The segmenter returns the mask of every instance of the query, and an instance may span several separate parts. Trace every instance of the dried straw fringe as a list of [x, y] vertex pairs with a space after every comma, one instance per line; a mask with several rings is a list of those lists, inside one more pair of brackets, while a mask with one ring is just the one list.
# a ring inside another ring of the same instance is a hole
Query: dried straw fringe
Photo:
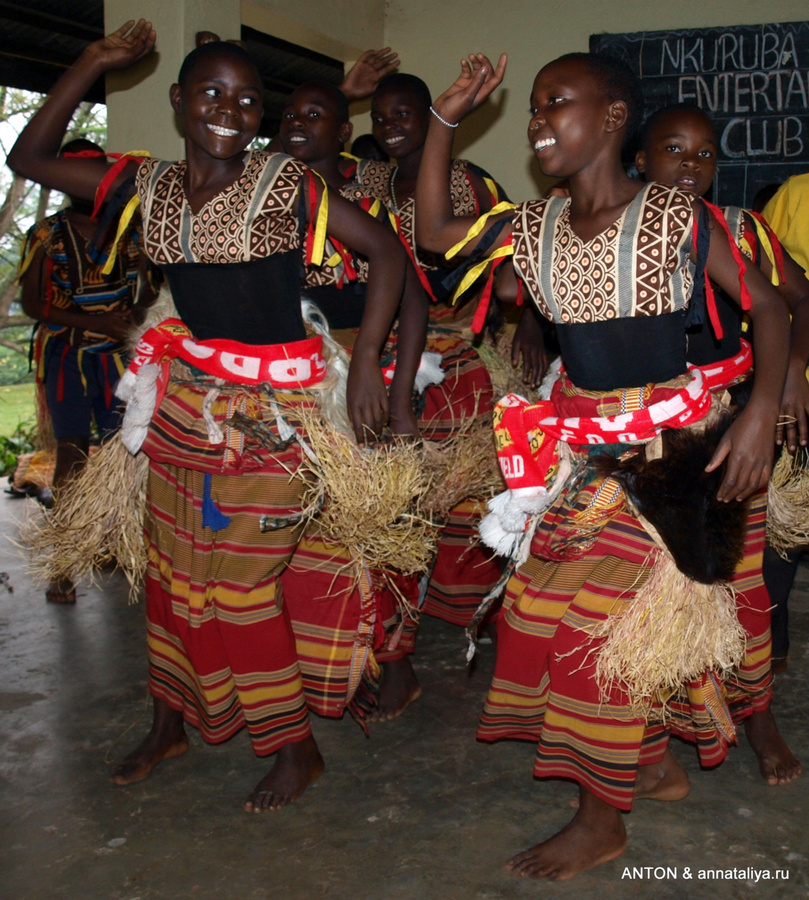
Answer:
[[682, 685], [708, 671], [716, 672], [721, 679], [725, 677], [742, 661], [746, 644], [745, 632], [738, 622], [734, 590], [726, 583], [708, 585], [695, 582], [679, 571], [669, 553], [661, 549], [654, 549], [647, 562], [653, 566], [649, 577], [623, 612], [609, 617], [593, 633], [593, 638], [607, 638], [596, 654], [596, 679], [605, 700], [612, 687], [626, 691], [631, 714], [643, 717], [648, 721], [664, 721], [669, 717], [668, 701]]
[[295, 414], [300, 420], [313, 456], [304, 454], [299, 474], [307, 483], [303, 506], [311, 510], [324, 509], [319, 513], [317, 527], [324, 536], [348, 548], [371, 570], [396, 571], [409, 575], [427, 571], [435, 549], [437, 525], [420, 510], [420, 502], [431, 487], [431, 477], [424, 467], [422, 450], [417, 443], [398, 440], [371, 448], [360, 448], [350, 436], [324, 421], [318, 409], [296, 409]]
[[[307, 320], [325, 339], [324, 351], [330, 362], [330, 379], [313, 392], [321, 409], [294, 410], [294, 418], [300, 418], [318, 461], [307, 457], [299, 475], [309, 480], [305, 503], [313, 516], [326, 497], [329, 506], [319, 517], [319, 526], [325, 535], [351, 549], [358, 560], [371, 569], [412, 574], [427, 571], [434, 555], [438, 524], [459, 501], [469, 498], [487, 499], [502, 489], [489, 423], [472, 418], [462, 423], [455, 437], [436, 445], [397, 441], [369, 450], [358, 447], [345, 431], [344, 372], [348, 362], [311, 311], [304, 310]], [[130, 585], [130, 602], [137, 601], [147, 567], [143, 531], [148, 460], [141, 454], [132, 458], [116, 434], [91, 458], [81, 472], [62, 489], [56, 508], [33, 517], [21, 525], [20, 540], [30, 551], [30, 572], [38, 583], [89, 576], [92, 581], [100, 568], [113, 564], [122, 570]], [[174, 312], [170, 293], [164, 289], [144, 328]], [[310, 483], [314, 473], [319, 483]], [[324, 423], [324, 416], [336, 425]]]
[[785, 448], [775, 466], [768, 488], [767, 531], [767, 542], [782, 556], [786, 558], [787, 551], [809, 544], [809, 451], [801, 447], [795, 454], [790, 454]]
[[452, 438], [439, 442], [424, 442], [422, 450], [425, 470], [430, 473], [432, 487], [421, 502], [422, 513], [439, 522], [446, 521], [451, 510], [461, 502], [471, 499], [481, 501], [482, 509], [486, 502], [504, 489], [504, 484], [497, 459], [491, 422], [489, 417], [473, 417], [462, 421], [456, 433]]
[[20, 543], [30, 551], [28, 567], [33, 582], [44, 585], [56, 580], [73, 580], [86, 576], [93, 582], [101, 568], [112, 565], [121, 570], [129, 582], [129, 602], [138, 601], [145, 573], [147, 560], [143, 535], [148, 459], [142, 455], [132, 457], [121, 442], [120, 434], [116, 434], [91, 456], [78, 475], [61, 487], [54, 509], [47, 511], [39, 509], [20, 524]]
[[510, 393], [518, 393], [533, 402], [537, 399], [537, 391], [522, 379], [522, 365], [515, 367], [511, 362], [514, 328], [502, 329], [494, 338], [487, 333], [480, 342], [475, 344], [475, 348], [485, 365], [492, 381], [494, 396], [498, 398]]

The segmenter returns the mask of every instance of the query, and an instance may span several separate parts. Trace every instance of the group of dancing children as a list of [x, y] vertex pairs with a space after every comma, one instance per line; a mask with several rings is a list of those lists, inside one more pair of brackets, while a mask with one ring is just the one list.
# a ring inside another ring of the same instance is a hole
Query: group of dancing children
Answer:
[[[350, 132], [346, 98], [329, 84], [303, 85], [292, 94], [280, 125], [283, 153], [250, 150], [262, 116], [262, 83], [245, 50], [231, 43], [209, 42], [189, 54], [169, 95], [186, 137], [184, 161], [139, 160], [131, 193], [140, 199], [145, 252], [169, 283], [178, 317], [154, 326], [139, 342], [129, 381], [145, 387], [155, 407], [138, 443], [149, 459], [146, 609], [153, 724], [146, 738], [112, 772], [116, 785], [141, 780], [158, 764], [187, 752], [186, 721], [211, 742], [224, 741], [246, 725], [256, 754], [277, 759], [244, 803], [248, 811], [276, 810], [297, 799], [325, 770], [309, 724], [309, 710], [341, 716], [354, 662], [356, 623], [342, 614], [367, 599], [337, 579], [342, 549], [291, 524], [261, 533], [259, 515], [293, 520], [302, 503], [303, 483], [288, 476], [302, 464], [306, 410], [314, 407], [331, 363], [320, 336], [308, 330], [301, 311], [301, 278], [349, 355], [346, 410], [357, 442], [372, 445], [384, 431], [441, 441], [468, 416], [490, 416], [507, 488], [484, 523], [483, 535], [506, 559], [475, 541], [480, 505], [461, 503], [443, 528], [431, 577], [400, 586], [428, 611], [464, 626], [498, 582], [508, 580], [497, 624], [497, 665], [477, 735], [481, 741], [515, 738], [537, 742], [534, 775], [571, 779], [579, 786], [578, 807], [569, 825], [506, 864], [518, 875], [562, 880], [620, 855], [627, 844], [623, 816], [637, 799], [678, 800], [688, 792], [688, 779], [667, 748], [671, 732], [696, 743], [703, 763], [721, 762], [742, 719], [768, 784], [786, 784], [802, 770], [780, 736], [771, 712], [769, 600], [761, 574], [766, 493], [776, 442], [792, 451], [807, 444], [807, 282], [801, 269], [770, 250], [774, 236], [742, 211], [719, 211], [702, 202], [716, 167], [716, 142], [710, 122], [700, 111], [674, 109], [649, 122], [637, 163], [645, 182], [627, 177], [621, 150], [642, 121], [640, 84], [621, 62], [587, 54], [566, 55], [541, 68], [531, 90], [528, 140], [545, 174], [566, 181], [566, 195], [513, 206], [486, 172], [452, 157], [453, 132], [503, 81], [507, 62], [471, 54], [453, 85], [433, 102], [423, 81], [397, 73], [379, 83], [371, 106], [374, 137], [391, 162], [342, 157]], [[663, 555], [694, 582], [732, 582], [745, 644], [732, 674], [699, 673], [667, 700], [668, 718], [641, 711], [623, 683], [595, 677], [609, 624], [630, 609]], [[134, 64], [154, 50], [156, 34], [142, 19], [90, 44], [22, 134], [7, 160], [16, 173], [85, 201], [126, 180], [99, 157], [59, 157], [60, 142], [74, 109], [101, 73]], [[530, 387], [544, 373], [543, 318], [555, 327], [563, 366], [546, 400], [534, 405], [514, 393], [496, 405], [486, 366], [447, 320], [446, 300], [459, 278], [443, 257], [453, 247], [459, 259], [490, 260], [490, 289], [503, 304], [525, 298], [512, 352]], [[382, 607], [366, 641], [384, 671], [367, 719], [380, 721], [400, 715], [422, 692], [411, 664], [416, 622]], [[685, 539], [660, 511], [662, 490], [697, 485], [705, 515]], [[324, 625], [343, 635], [342, 674], [329, 686], [316, 644]], [[756, 375], [744, 406], [724, 391], [751, 369], [739, 308], [749, 321]], [[246, 437], [232, 427], [234, 409], [258, 421], [273, 438], [244, 452]], [[439, 356], [441, 372], [414, 389], [425, 346]], [[380, 355], [396, 349], [396, 369], [389, 392], [380, 369]], [[732, 551], [717, 546], [716, 518], [732, 533]], [[339, 616], [321, 613], [337, 597]]]

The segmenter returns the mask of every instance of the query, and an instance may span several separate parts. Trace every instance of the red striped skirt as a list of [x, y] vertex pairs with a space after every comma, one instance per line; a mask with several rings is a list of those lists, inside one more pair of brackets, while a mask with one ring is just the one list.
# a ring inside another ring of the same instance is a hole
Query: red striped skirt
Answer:
[[[298, 547], [289, 568], [283, 574], [282, 583], [296, 638], [306, 696], [310, 709], [321, 715], [340, 717], [357, 689], [358, 662], [363, 661], [363, 675], [372, 676], [376, 663], [385, 663], [414, 653], [418, 622], [397, 599], [378, 572], [367, 573], [371, 596], [363, 595], [350, 549], [316, 535], [311, 528]], [[477, 544], [478, 504], [464, 503], [455, 508], [439, 538], [437, 558], [423, 610], [461, 625], [467, 624], [480, 601], [500, 576], [501, 562]], [[492, 392], [489, 374], [477, 353], [455, 330], [431, 328], [426, 349], [441, 354], [444, 383], [426, 388], [417, 420], [425, 440], [441, 441], [453, 436], [470, 416], [491, 414]], [[418, 598], [418, 578], [394, 576], [397, 590], [412, 606]], [[395, 333], [388, 341], [384, 354], [392, 354], [396, 345]], [[373, 622], [373, 639], [367, 636]]]
[[[422, 608], [422, 612], [463, 627], [467, 626], [480, 603], [498, 581], [503, 571], [503, 561], [479, 542], [477, 529], [486, 505], [472, 498], [457, 505], [451, 512], [439, 535], [436, 554]], [[424, 440], [437, 441], [446, 440], [456, 435], [462, 422], [476, 416], [491, 417], [493, 399], [491, 379], [485, 364], [470, 343], [451, 329], [432, 327], [428, 334], [427, 348], [441, 353], [445, 380], [441, 385], [431, 386], [424, 394], [423, 406], [419, 416], [419, 426]], [[495, 452], [492, 440], [491, 453]]]
[[720, 764], [727, 755], [729, 745], [736, 742], [734, 728], [728, 724], [718, 728], [716, 704], [725, 704], [734, 725], [741, 723], [753, 713], [767, 709], [772, 701], [771, 642], [770, 634], [771, 602], [762, 574], [763, 555], [766, 539], [767, 492], [765, 488], [750, 500], [744, 555], [731, 582], [737, 593], [737, 616], [747, 636], [744, 659], [732, 676], [723, 684], [707, 673], [700, 679], [687, 684], [681, 694], [671, 702], [672, 720], [665, 725], [652, 725], [647, 728], [641, 756], [641, 765], [658, 763], [662, 757], [671, 733], [697, 745], [701, 766], [710, 767]]
[[606, 702], [595, 679], [595, 658], [602, 641], [591, 639], [585, 632], [625, 608], [650, 574], [645, 561], [655, 544], [635, 518], [621, 510], [606, 522], [587, 553], [578, 558], [551, 560], [553, 539], [571, 527], [571, 513], [581, 513], [596, 495], [596, 484], [579, 491], [573, 510], [559, 503], [547, 513], [534, 538], [531, 556], [508, 583], [499, 625], [496, 669], [477, 733], [480, 740], [522, 739], [538, 741], [533, 773], [538, 777], [571, 778], [616, 808], [630, 810], [645, 722], [631, 713], [626, 696], [618, 687], [612, 687]]
[[[150, 458], [146, 536], [148, 555], [146, 601], [150, 692], [184, 715], [210, 743], [225, 741], [246, 724], [257, 755], [268, 755], [311, 734], [294, 641], [278, 578], [291, 557], [300, 535], [299, 527], [289, 526], [263, 534], [258, 527], [262, 513], [281, 518], [300, 511], [303, 482], [290, 476], [301, 462], [298, 443], [272, 456], [248, 441], [240, 442], [239, 456], [260, 469], [247, 474], [211, 474], [208, 496], [205, 489], [206, 469], [212, 466], [213, 450], [207, 441], [198, 461], [195, 453], [200, 424], [192, 413], [201, 401], [201, 391], [173, 384], [157, 416], [163, 428], [150, 444], [167, 454], [174, 443], [177, 458], [200, 465], [199, 470]], [[217, 531], [202, 524], [208, 500], [231, 522]], [[185, 417], [194, 425], [184, 440], [165, 436]], [[311, 402], [302, 394], [283, 394], [285, 402]], [[220, 402], [226, 406], [237, 389], [227, 388]], [[216, 444], [221, 466], [224, 446]], [[216, 419], [222, 421], [221, 409], [215, 408]]]
[[[317, 534], [315, 529], [310, 529], [302, 538], [288, 567], [280, 578], [295, 637], [307, 704], [311, 710], [323, 716], [340, 717], [351, 703], [362, 682], [375, 682], [376, 663], [385, 661], [400, 652], [399, 646], [403, 641], [412, 653], [413, 627], [405, 628], [412, 620], [404, 616], [395, 596], [379, 573], [364, 570], [354, 561], [346, 548]], [[391, 575], [409, 603], [415, 603], [417, 591], [417, 579]]]

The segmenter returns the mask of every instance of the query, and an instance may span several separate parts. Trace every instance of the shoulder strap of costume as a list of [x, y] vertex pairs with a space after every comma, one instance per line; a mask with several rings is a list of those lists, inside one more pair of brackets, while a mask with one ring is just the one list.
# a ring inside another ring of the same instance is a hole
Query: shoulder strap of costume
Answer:
[[[308, 221], [306, 238], [305, 259], [306, 265], [320, 266], [323, 262], [327, 234], [328, 212], [328, 188], [324, 179], [315, 170], [307, 169], [308, 183]], [[323, 188], [319, 205], [318, 206], [317, 179], [321, 182]]]
[[110, 248], [109, 254], [106, 262], [102, 269], [103, 274], [108, 275], [112, 273], [117, 255], [118, 246], [122, 238], [130, 226], [132, 219], [140, 203], [140, 198], [137, 192], [130, 199], [124, 208], [118, 223], [115, 237]]
[[[96, 192], [92, 218], [96, 217], [99, 210], [107, 198], [108, 192], [120, 173], [129, 164], [133, 162], [139, 163], [142, 159], [150, 156], [148, 151], [132, 151], [123, 154], [92, 150], [84, 150], [73, 153], [64, 153], [65, 158], [110, 158], [116, 160], [100, 182]], [[136, 193], [126, 205], [120, 219], [115, 239], [108, 258], [102, 270], [103, 274], [111, 274], [117, 253], [117, 245], [130, 223], [135, 210], [140, 202]]]
[[118, 176], [128, 164], [135, 162], [139, 164], [142, 159], [150, 157], [149, 152], [136, 150], [121, 154], [86, 150], [73, 154], [65, 154], [65, 156], [86, 157], [104, 157], [116, 160], [102, 179], [96, 191], [94, 207], [91, 218], [95, 218], [106, 199], [108, 193]]
[[750, 210], [745, 210], [746, 215], [753, 223], [759, 245], [766, 254], [772, 266], [771, 281], [774, 286], [784, 283], [785, 277], [783, 251], [780, 241], [770, 226], [761, 214]]
[[[746, 270], [745, 258], [735, 241], [721, 209], [703, 198], [701, 203], [712, 212], [716, 220], [726, 233], [732, 254], [737, 265], [740, 288], [740, 305], [745, 312], [751, 308], [752, 300], [744, 278]], [[707, 281], [706, 283], [706, 294], [707, 292]], [[706, 270], [706, 279], [708, 274]]]
[[459, 253], [466, 245], [483, 231], [491, 217], [516, 209], [516, 205], [507, 201], [503, 201], [495, 206], [489, 211], [478, 218], [468, 231], [465, 237], [448, 250], [444, 255], [447, 260], [451, 259]]
[[475, 333], [481, 330], [485, 321], [491, 298], [495, 270], [507, 256], [512, 256], [514, 252], [513, 242], [510, 238], [490, 253], [490, 248], [497, 242], [505, 225], [511, 221], [510, 217], [501, 219], [494, 223], [468, 259], [458, 267], [446, 281], [451, 281], [455, 287], [452, 298], [452, 305], [456, 304], [461, 296], [475, 284], [480, 276], [489, 268], [489, 273], [486, 283], [479, 299], [472, 327]]

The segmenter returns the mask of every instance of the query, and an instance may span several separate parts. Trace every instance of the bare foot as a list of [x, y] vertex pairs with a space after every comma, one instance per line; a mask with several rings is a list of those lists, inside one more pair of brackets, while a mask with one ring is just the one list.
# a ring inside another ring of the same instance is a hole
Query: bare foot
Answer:
[[421, 696], [422, 689], [413, 670], [409, 655], [399, 659], [382, 663], [383, 673], [377, 706], [367, 716], [368, 721], [383, 722], [392, 720], [400, 716], [409, 705]]
[[53, 581], [48, 587], [46, 591], [46, 598], [49, 603], [71, 605], [76, 604], [76, 592], [75, 585], [70, 581]]
[[572, 821], [550, 839], [516, 855], [506, 864], [506, 868], [523, 877], [546, 878], [553, 880], [567, 880], [581, 872], [618, 857], [625, 851], [627, 840], [621, 812], [580, 786], [580, 806]]
[[690, 784], [687, 774], [668, 748], [659, 764], [639, 766], [634, 791], [634, 799], [651, 799], [660, 801], [673, 802], [680, 800], [687, 796], [690, 791]]
[[306, 788], [317, 780], [324, 771], [324, 762], [312, 735], [301, 741], [287, 744], [278, 751], [274, 766], [256, 787], [244, 803], [244, 809], [249, 812], [260, 813], [269, 810], [277, 810], [290, 804], [304, 792]]
[[155, 700], [154, 718], [152, 728], [146, 738], [111, 771], [111, 781], [117, 785], [126, 785], [140, 781], [147, 777], [155, 766], [162, 761], [178, 757], [186, 753], [188, 749], [188, 740], [184, 731], [182, 713], [171, 708], [163, 700]]
[[745, 730], [747, 738], [758, 759], [761, 775], [769, 785], [780, 785], [788, 783], [801, 774], [803, 766], [794, 756], [779, 732], [771, 708], [756, 712], [745, 720]]

